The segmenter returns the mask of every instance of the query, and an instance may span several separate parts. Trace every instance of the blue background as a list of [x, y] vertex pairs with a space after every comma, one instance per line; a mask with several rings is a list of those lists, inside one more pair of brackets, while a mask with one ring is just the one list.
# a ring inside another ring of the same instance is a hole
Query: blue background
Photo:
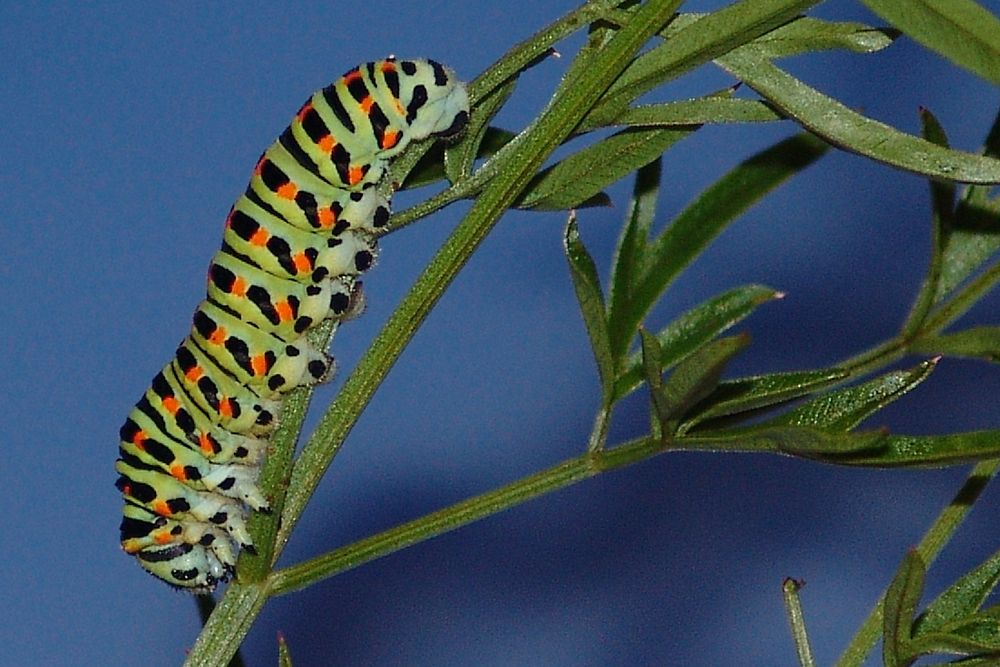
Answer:
[[[10, 3], [0, 24], [0, 286], [5, 322], [0, 331], [0, 443], [2, 447], [0, 663], [18, 665], [178, 664], [197, 635], [198, 622], [190, 596], [169, 591], [118, 551], [119, 495], [113, 486], [118, 426], [151, 377], [170, 356], [203, 292], [205, 267], [219, 240], [222, 220], [258, 156], [308, 94], [358, 62], [390, 54], [438, 58], [471, 80], [514, 44], [576, 5], [570, 0], [440, 0], [420, 3], [172, 4]], [[244, 644], [248, 665], [274, 665], [276, 631], [288, 637], [297, 664], [791, 665], [795, 661], [779, 596], [783, 576], [803, 578], [805, 612], [819, 662], [827, 665], [847, 642], [903, 556], [962, 481], [965, 469], [911, 472], [845, 469], [777, 457], [679, 453], [585, 482], [269, 603]], [[284, 557], [289, 564], [521, 477], [582, 452], [598, 398], [596, 374], [560, 248], [564, 214], [509, 213], [463, 272], [380, 389], [321, 486]], [[835, 151], [745, 215], [676, 283], [647, 323], [654, 330], [712, 294], [752, 281], [788, 292], [740, 326], [755, 342], [729, 371], [734, 375], [832, 364], [894, 334], [926, 267], [929, 232], [925, 181]], [[904, 39], [884, 53], [867, 56], [832, 53], [793, 59], [784, 65], [814, 85], [879, 119], [917, 133], [919, 104], [939, 115], [956, 147], [977, 151], [997, 108], [998, 91]], [[930, 433], [999, 426], [1000, 372], [986, 364], [947, 359], [928, 383], [875, 419], [898, 432]], [[332, 348], [343, 370], [350, 368], [432, 253], [468, 206], [455, 206], [383, 240], [380, 263], [366, 278], [368, 311], [339, 332]], [[795, 130], [787, 124], [704, 128], [666, 155], [660, 225], [732, 165]], [[929, 578], [934, 591], [997, 548], [997, 492], [989, 489]], [[516, 130], [534, 117], [570, 60], [550, 58], [527, 74], [499, 122]], [[630, 183], [612, 188], [615, 207], [582, 212], [582, 233], [602, 269], [609, 264]], [[668, 86], [662, 97], [685, 98], [731, 84], [723, 72], [708, 66]], [[637, 396], [619, 412], [612, 439], [634, 435], [645, 425], [645, 400]], [[813, 15], [878, 23], [854, 2], [825, 3]], [[972, 312], [965, 322], [997, 323], [995, 297]], [[320, 406], [332, 397], [344, 374], [316, 394]], [[571, 57], [579, 37], [561, 47]], [[722, 4], [694, 1], [691, 10]]]

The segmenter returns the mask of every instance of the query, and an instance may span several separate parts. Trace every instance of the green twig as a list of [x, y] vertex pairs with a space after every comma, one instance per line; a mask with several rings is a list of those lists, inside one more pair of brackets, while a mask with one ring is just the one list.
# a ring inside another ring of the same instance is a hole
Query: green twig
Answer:
[[[237, 651], [252, 623], [262, 608], [268, 596], [263, 586], [257, 584], [245, 586], [234, 582], [227, 590], [223, 599], [216, 608], [185, 661], [184, 667], [220, 667], [228, 665], [230, 659]], [[216, 619], [226, 619], [225, 624]]]
[[[668, 20], [681, 0], [650, 0], [635, 11], [634, 20], [617, 32], [599, 52], [587, 55], [586, 64], [576, 60], [550, 104], [533, 124], [489, 161], [508, 164], [489, 182], [464, 220], [433, 259], [355, 369], [293, 467], [272, 557], [276, 560], [317, 485], [356, 420], [395, 361], [439, 298], [477, 247], [552, 152], [566, 139], [595, 102], [643, 46]], [[232, 584], [189, 656], [189, 665], [221, 665], [234, 653], [269, 594], [261, 585]]]
[[280, 552], [323, 474], [359, 415], [393, 364], [441, 295], [502, 214], [518, 196], [550, 154], [569, 135], [589, 109], [647, 40], [669, 19], [680, 0], [650, 0], [636, 14], [635, 20], [619, 31], [599, 53], [588, 59], [586, 66], [574, 64], [550, 105], [534, 123], [490, 161], [505, 161], [508, 167], [500, 170], [476, 200], [468, 215], [444, 244], [386, 324], [348, 379], [295, 464], [277, 541], [276, 555]]
[[441, 534], [607, 471], [644, 460], [666, 450], [662, 444], [648, 438], [643, 438], [609, 450], [585, 454], [495, 490], [485, 493], [320, 556], [273, 573], [270, 588], [273, 595], [285, 594], [303, 588], [324, 578], [330, 577], [411, 545]]
[[812, 653], [805, 625], [804, 617], [798, 593], [804, 583], [788, 577], [783, 583], [782, 590], [787, 616], [790, 624], [798, 658], [801, 667], [814, 667], [815, 663]]

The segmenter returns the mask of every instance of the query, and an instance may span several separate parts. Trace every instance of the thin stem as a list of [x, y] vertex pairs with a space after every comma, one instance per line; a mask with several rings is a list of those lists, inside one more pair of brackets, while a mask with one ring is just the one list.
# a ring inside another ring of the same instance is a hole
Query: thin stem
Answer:
[[613, 409], [610, 403], [605, 400], [595, 415], [595, 419], [590, 436], [588, 440], [587, 452], [595, 452], [600, 450], [605, 447], [610, 420]]
[[[270, 512], [254, 512], [249, 519], [249, 527], [256, 546], [255, 552], [243, 549], [237, 565], [237, 578], [244, 583], [261, 582], [270, 573], [275, 557], [275, 538], [288, 487], [288, 481], [299, 436], [312, 397], [313, 387], [294, 389], [283, 402], [280, 423], [271, 438], [270, 452], [264, 464], [259, 481], [262, 490], [271, 503]], [[309, 341], [318, 349], [327, 349], [337, 327], [337, 323], [328, 320], [309, 333]]]
[[815, 662], [810, 645], [805, 625], [804, 617], [798, 592], [802, 587], [802, 583], [789, 577], [783, 582], [782, 590], [787, 616], [790, 624], [798, 658], [801, 667], [815, 667]]
[[579, 456], [495, 490], [490, 491], [301, 563], [273, 572], [269, 589], [274, 596], [289, 593], [427, 539], [444, 533], [602, 473], [641, 461], [668, 450], [663, 444], [648, 438], [642, 438], [611, 449]]
[[643, 461], [656, 455], [670, 451], [779, 452], [778, 445], [765, 441], [743, 442], [730, 438], [694, 437], [676, 438], [669, 441], [651, 437], [644, 437], [607, 449], [589, 452], [501, 487], [303, 562], [274, 572], [269, 582], [269, 590], [275, 595], [289, 593], [409, 546], [436, 536], [605, 472]]
[[1000, 261], [988, 268], [948, 299], [949, 300], [931, 313], [926, 319], [920, 335], [939, 332], [964, 314], [1000, 282]]
[[[272, 557], [276, 560], [321, 477], [367, 402], [435, 303], [482, 240], [556, 147], [565, 140], [594, 103], [619, 75], [646, 41], [668, 20], [681, 0], [648, 0], [634, 15], [635, 20], [615, 34], [599, 54], [588, 55], [585, 65], [577, 59], [550, 104], [530, 127], [493, 157], [499, 171], [477, 199], [470, 212], [428, 266], [347, 381], [293, 467]], [[187, 661], [192, 665], [222, 665], [236, 650], [269, 594], [261, 585], [245, 585], [238, 582], [232, 585], [200, 636]], [[499, 169], [500, 160], [510, 161], [506, 169]], [[606, 3], [591, 3], [594, 8], [607, 8]]]
[[[926, 533], [917, 547], [917, 551], [928, 568], [955, 532], [970, 510], [978, 497], [1000, 469], [1000, 460], [990, 460], [976, 464], [966, 481], [952, 500], [942, 511]], [[883, 593], [873, 610], [859, 629], [837, 662], [835, 667], [860, 667], [875, 644], [881, 634], [884, 603], [885, 597]]]
[[234, 582], [227, 590], [223, 599], [215, 609], [184, 663], [184, 667], [221, 667], [229, 664], [229, 660], [237, 651], [254, 620], [262, 608], [268, 596], [266, 590], [260, 585], [245, 586]]
[[352, 426], [397, 358], [447, 287], [502, 214], [518, 196], [550, 154], [569, 135], [589, 109], [647, 40], [669, 19], [680, 0], [650, 0], [637, 12], [634, 20], [614, 35], [605, 48], [582, 63], [577, 59], [550, 104], [532, 125], [489, 161], [505, 162], [475, 202], [470, 212], [441, 248], [386, 324], [348, 379], [294, 466], [276, 546], [276, 556], [280, 553], [309, 499]]

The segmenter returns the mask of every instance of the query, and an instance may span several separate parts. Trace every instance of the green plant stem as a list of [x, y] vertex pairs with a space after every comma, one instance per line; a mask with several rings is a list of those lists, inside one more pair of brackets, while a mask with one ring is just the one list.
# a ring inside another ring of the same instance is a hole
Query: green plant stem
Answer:
[[[249, 527], [256, 546], [256, 551], [242, 550], [237, 566], [237, 579], [244, 583], [260, 582], [270, 573], [274, 559], [274, 545], [280, 517], [284, 504], [295, 450], [311, 399], [314, 387], [304, 387], [291, 392], [282, 405], [281, 420], [270, 440], [270, 452], [264, 464], [259, 481], [262, 491], [271, 502], [271, 511], [267, 513], [254, 512], [249, 519]], [[309, 342], [319, 349], [327, 349], [337, 327], [335, 322], [327, 320], [309, 334]]]
[[[592, 23], [613, 12], [613, 3], [602, 1], [591, 1], [573, 10], [527, 39], [517, 44], [484, 73], [469, 84], [469, 102], [473, 105], [517, 75], [532, 63], [550, 52], [555, 44], [587, 25]], [[496, 176], [497, 172], [503, 161], [491, 160], [470, 177], [455, 184], [434, 196], [392, 216], [391, 223], [378, 232], [380, 236], [393, 232], [455, 201], [470, 197]], [[406, 173], [428, 149], [429, 144], [421, 151], [406, 154], [400, 158], [401, 173]]]
[[419, 542], [446, 532], [605, 472], [636, 463], [668, 450], [667, 445], [649, 438], [641, 438], [617, 447], [579, 456], [495, 490], [490, 491], [309, 560], [274, 572], [271, 577], [269, 589], [272, 595], [289, 593]]
[[885, 342], [842, 362], [839, 366], [849, 371], [851, 377], [857, 377], [885, 366], [904, 357], [909, 351], [913, 341], [927, 335], [939, 333], [965, 313], [995, 287], [1000, 280], [1000, 261], [987, 269], [926, 315], [919, 330], [912, 332], [913, 339], [907, 338], [906, 333], [901, 333]]
[[305, 506], [350, 429], [397, 358], [449, 284], [503, 213], [517, 197], [554, 149], [560, 145], [641, 47], [669, 18], [681, 0], [650, 0], [636, 12], [635, 19], [617, 33], [600, 52], [595, 54], [583, 65], [576, 61], [550, 104], [532, 125], [489, 161], [510, 161], [487, 185], [464, 220], [444, 244], [386, 324], [348, 379], [295, 464], [275, 549], [275, 558], [280, 553]]
[[809, 642], [798, 592], [803, 585], [794, 579], [788, 578], [783, 583], [782, 590], [788, 619], [790, 624], [798, 658], [801, 667], [816, 667]]
[[[262, 608], [268, 596], [267, 591], [259, 584], [245, 586], [234, 582], [227, 590], [223, 600], [219, 603], [184, 663], [184, 667], [222, 667], [229, 664], [229, 660], [236, 652], [257, 615]], [[226, 619], [228, 623], [221, 623], [215, 619]]]
[[[681, 0], [649, 0], [636, 11], [633, 20], [616, 33], [600, 51], [587, 56], [585, 63], [575, 61], [552, 101], [533, 124], [490, 160], [510, 162], [486, 186], [469, 213], [433, 259], [358, 364], [293, 467], [272, 557], [277, 559], [312, 494], [350, 429], [395, 361], [438, 299], [490, 230], [533, 177], [545, 160], [567, 137], [644, 44], [669, 20]], [[232, 585], [206, 625], [187, 661], [192, 665], [223, 665], [233, 653], [261, 609], [267, 593], [262, 586], [236, 584]]]
[[956, 292], [934, 310], [926, 319], [920, 335], [938, 333], [965, 313], [995, 287], [1000, 280], [1000, 262], [996, 262], [970, 281], [960, 290]]
[[[916, 549], [925, 564], [929, 567], [969, 512], [975, 501], [1000, 469], [1000, 460], [982, 461], [975, 465], [965, 482], [948, 506], [944, 508], [918, 545]], [[884, 593], [836, 663], [836, 667], [860, 667], [881, 635], [884, 603]]]

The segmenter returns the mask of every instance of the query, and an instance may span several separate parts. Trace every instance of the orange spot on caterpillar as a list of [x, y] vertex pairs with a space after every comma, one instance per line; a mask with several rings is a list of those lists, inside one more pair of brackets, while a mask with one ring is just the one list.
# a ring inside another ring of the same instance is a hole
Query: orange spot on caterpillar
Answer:
[[202, 433], [199, 436], [199, 446], [202, 452], [206, 454], [213, 454], [215, 451], [211, 439], [206, 434]]
[[219, 414], [227, 418], [232, 418], [234, 411], [231, 399], [228, 397], [224, 397], [219, 403]]
[[293, 200], [298, 192], [298, 188], [294, 184], [289, 182], [278, 187], [276, 194], [281, 198], [288, 200]]
[[219, 345], [223, 344], [227, 336], [224, 327], [217, 327], [209, 337], [208, 341], [216, 345]]
[[361, 109], [365, 114], [369, 114], [374, 103], [374, 101], [370, 95], [367, 96], [358, 103]]
[[320, 138], [317, 144], [321, 151], [328, 155], [332, 153], [336, 143], [332, 135], [328, 134]]
[[300, 122], [304, 121], [305, 116], [313, 109], [311, 102], [307, 102], [307, 103], [303, 105], [297, 113], [296, 116], [299, 121]]
[[236, 296], [241, 297], [245, 297], [247, 289], [247, 284], [245, 280], [241, 277], [237, 276], [233, 283], [231, 287], [230, 292]]
[[343, 83], [348, 84], [354, 81], [362, 78], [360, 71], [357, 69], [353, 69], [344, 75], [342, 79]]
[[176, 415], [180, 408], [180, 404], [178, 400], [173, 396], [167, 396], [162, 399], [162, 404], [165, 409], [172, 415]]
[[275, 309], [278, 315], [280, 321], [285, 322], [291, 321], [293, 318], [292, 308], [286, 299], [275, 304]]
[[269, 235], [267, 231], [261, 228], [254, 232], [254, 233], [249, 240], [249, 243], [255, 246], [261, 247], [265, 246], [269, 238]]
[[266, 374], [267, 370], [267, 361], [264, 355], [257, 355], [251, 359], [251, 367], [252, 367], [254, 376], [262, 376]]
[[181, 481], [186, 481], [187, 477], [183, 467], [184, 466], [177, 465], [170, 467], [170, 474], [175, 478]]
[[382, 147], [384, 149], [388, 149], [396, 146], [400, 138], [400, 134], [399, 131], [390, 130], [385, 132], [383, 136]]
[[132, 539], [123, 542], [122, 547], [125, 552], [129, 554], [133, 554], [136, 553], [142, 549], [142, 545], [138, 544], [138, 540]]
[[392, 72], [396, 70], [395, 63], [391, 61], [383, 61], [380, 68], [381, 72], [385, 73]]
[[161, 545], [169, 543], [173, 540], [173, 536], [167, 531], [159, 531], [153, 535], [153, 539], [157, 544]]
[[158, 500], [153, 503], [152, 509], [158, 514], [164, 516], [170, 516], [172, 512], [167, 502], [160, 500]]
[[363, 177], [363, 168], [356, 166], [351, 166], [348, 171], [348, 184], [352, 186], [356, 185], [362, 181]]
[[317, 215], [319, 226], [323, 228], [330, 228], [336, 223], [336, 215], [334, 211], [328, 208], [325, 208], [318, 210]]
[[293, 258], [293, 260], [297, 273], [307, 273], [312, 271], [312, 263], [303, 251], [302, 253], [296, 254]]
[[144, 450], [144, 444], [148, 437], [145, 431], [139, 430], [132, 436], [132, 444], [141, 450]]
[[194, 382], [201, 378], [204, 374], [203, 369], [199, 366], [193, 366], [185, 372], [185, 376], [189, 381]]

